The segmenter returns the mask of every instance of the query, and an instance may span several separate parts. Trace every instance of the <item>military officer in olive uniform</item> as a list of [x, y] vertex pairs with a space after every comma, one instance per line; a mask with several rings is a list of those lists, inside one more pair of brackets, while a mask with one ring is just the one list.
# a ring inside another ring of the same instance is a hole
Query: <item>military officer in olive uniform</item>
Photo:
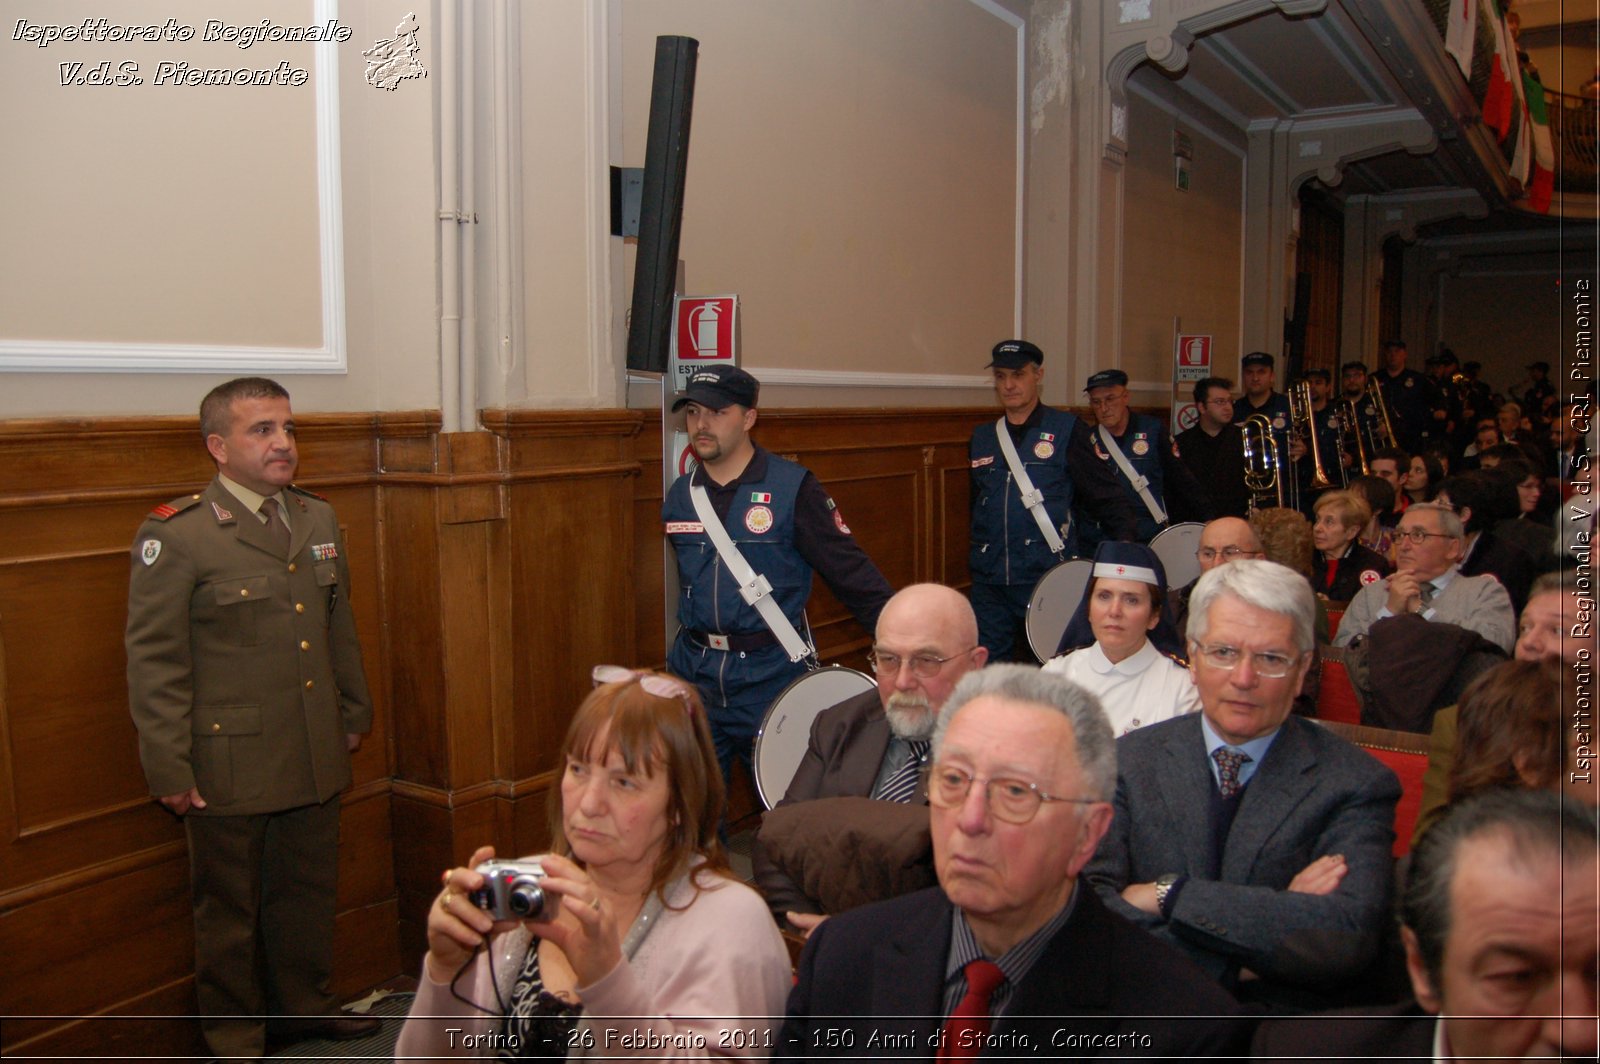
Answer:
[[348, 561], [334, 512], [325, 500], [291, 485], [298, 461], [288, 392], [265, 378], [240, 378], [214, 388], [201, 405], [201, 431], [218, 474], [204, 491], [155, 508], [134, 539], [126, 641], [130, 706], [138, 730], [142, 764], [153, 795], [184, 820], [189, 845], [195, 921], [197, 993], [206, 1041], [218, 1057], [261, 1057], [271, 1016], [273, 1038], [360, 1037], [376, 1029], [378, 1020], [342, 1015], [329, 991], [334, 926], [340, 791], [351, 782], [349, 757], [371, 725], [372, 710], [350, 603]]

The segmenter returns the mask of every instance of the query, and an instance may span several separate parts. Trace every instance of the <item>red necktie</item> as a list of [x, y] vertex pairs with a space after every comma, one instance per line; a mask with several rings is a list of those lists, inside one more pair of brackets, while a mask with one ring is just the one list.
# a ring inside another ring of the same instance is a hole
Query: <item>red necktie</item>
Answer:
[[942, 1041], [937, 1057], [938, 1061], [962, 1061], [976, 1058], [981, 1050], [983, 1037], [990, 1029], [990, 1000], [994, 991], [1005, 979], [1004, 972], [992, 962], [981, 958], [969, 962], [964, 969], [968, 987], [967, 992], [944, 1023]]

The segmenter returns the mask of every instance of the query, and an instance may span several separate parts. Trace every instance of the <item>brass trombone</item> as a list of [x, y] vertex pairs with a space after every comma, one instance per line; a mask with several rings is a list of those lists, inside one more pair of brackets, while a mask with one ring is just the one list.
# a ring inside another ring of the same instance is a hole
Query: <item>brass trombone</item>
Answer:
[[1381, 385], [1375, 379], [1369, 378], [1367, 382], [1367, 390], [1376, 410], [1378, 419], [1374, 429], [1379, 435], [1378, 446], [1392, 448], [1400, 446], [1392, 426], [1390, 415]]
[[1250, 494], [1249, 510], [1265, 508], [1267, 499], [1274, 499], [1273, 506], [1284, 507], [1284, 488], [1279, 461], [1279, 450], [1270, 418], [1263, 414], [1252, 414], [1240, 424], [1242, 436], [1246, 487]]
[[[1314, 491], [1320, 491], [1332, 487], [1332, 482], [1325, 471], [1320, 448], [1309, 384], [1302, 381], [1292, 387], [1289, 394], [1291, 417], [1291, 432], [1296, 433], [1304, 432], [1313, 464], [1309, 488]], [[1297, 510], [1299, 501], [1297, 496], [1294, 501]]]

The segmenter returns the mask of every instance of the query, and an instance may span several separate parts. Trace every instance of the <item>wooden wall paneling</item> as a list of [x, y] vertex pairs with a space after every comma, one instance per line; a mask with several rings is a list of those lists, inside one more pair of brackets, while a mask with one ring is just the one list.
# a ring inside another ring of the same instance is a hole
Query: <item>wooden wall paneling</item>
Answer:
[[[192, 1015], [192, 917], [182, 825], [148, 797], [126, 699], [122, 645], [130, 547], [135, 531], [150, 507], [202, 487], [212, 474], [192, 418], [0, 423], [0, 750], [0, 949], [11, 973], [0, 991], [0, 1013]], [[302, 416], [302, 481], [333, 498], [345, 527], [352, 566], [357, 620], [378, 713], [376, 740], [356, 758], [357, 785], [346, 808], [358, 828], [342, 850], [341, 927], [365, 926], [341, 945], [335, 983], [352, 990], [393, 974], [396, 963], [394, 902], [387, 809], [390, 768], [383, 736], [388, 695], [376, 505], [373, 494], [376, 427], [387, 424], [402, 435], [427, 432], [428, 415]], [[181, 1055], [198, 1051], [198, 1026], [191, 1020], [88, 1021], [47, 1019], [4, 1024], [4, 1048], [75, 1055], [116, 1055], [118, 1045]]]
[[441, 604], [441, 557], [436, 494], [432, 489], [416, 485], [382, 482], [384, 591], [389, 610], [385, 626], [391, 659], [388, 673], [390, 682], [395, 774], [398, 779], [439, 788], [449, 786], [448, 740]]
[[192, 1017], [198, 1010], [192, 975], [187, 975], [121, 1002], [101, 1015], [50, 1020], [47, 1028], [43, 1022], [6, 1020], [4, 1035], [0, 1035], [0, 1052], [13, 1057], [29, 1056], [63, 1060], [159, 1060], [162, 1053], [173, 1059], [204, 1060], [210, 1057], [199, 1026]]
[[393, 861], [398, 901], [400, 971], [414, 975], [420, 972], [421, 959], [426, 950], [425, 925], [427, 910], [440, 891], [440, 873], [449, 868], [466, 864], [477, 847], [497, 844], [507, 837], [505, 803], [489, 789], [459, 802], [443, 790], [411, 787], [397, 781], [392, 798]]
[[0, 1031], [7, 1052], [62, 1025], [62, 1015], [89, 1015], [112, 1009], [155, 988], [193, 979], [193, 934], [186, 854], [176, 853], [161, 862], [52, 893], [27, 906], [0, 911], [0, 956], [6, 957], [7, 977], [0, 985], [0, 1015], [41, 1017], [29, 1020], [8, 1018]]

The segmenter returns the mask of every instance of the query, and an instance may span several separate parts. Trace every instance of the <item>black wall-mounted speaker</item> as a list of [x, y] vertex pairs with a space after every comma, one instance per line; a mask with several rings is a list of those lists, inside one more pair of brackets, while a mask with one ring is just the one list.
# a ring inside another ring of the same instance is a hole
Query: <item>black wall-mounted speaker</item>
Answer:
[[627, 347], [627, 368], [664, 374], [667, 366], [687, 164], [698, 42], [689, 37], [663, 36], [657, 39], [643, 179], [638, 241]]

